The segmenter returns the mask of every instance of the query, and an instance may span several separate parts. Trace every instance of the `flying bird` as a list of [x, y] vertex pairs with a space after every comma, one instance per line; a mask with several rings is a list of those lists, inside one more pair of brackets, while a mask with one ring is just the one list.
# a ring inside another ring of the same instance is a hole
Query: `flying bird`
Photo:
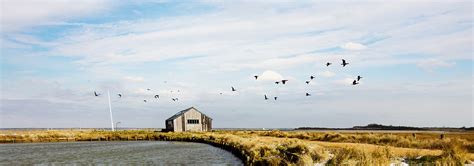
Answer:
[[258, 75], [256, 75], [253, 77], [257, 80], [258, 79]]
[[146, 103], [148, 101], [146, 100], [142, 100]]
[[95, 90], [94, 93], [95, 96], [100, 96], [101, 94], [96, 92]]
[[268, 99], [267, 95], [264, 95], [264, 99], [267, 100], [268, 100]]
[[311, 81], [306, 81], [306, 84], [309, 84], [310, 82]]
[[149, 91], [152, 89], [148, 88], [146, 89]]
[[364, 77], [358, 76], [357, 76], [357, 81], [361, 81], [359, 80]]
[[122, 96], [122, 94], [118, 93], [120, 94], [116, 94], [119, 96], [120, 99]]
[[342, 60], [342, 64], [340, 64], [344, 67], [350, 63], [346, 63], [346, 62], [343, 58]]
[[315, 77], [316, 76], [310, 76], [310, 78], [312, 81]]
[[287, 84], [285, 83], [289, 80], [282, 80], [282, 82], [281, 80], [282, 84]]
[[232, 89], [232, 91], [236, 91], [237, 90], [233, 87], [231, 87]]
[[310, 93], [306, 93], [306, 96], [311, 96], [311, 94]]
[[155, 95], [154, 98], [158, 99], [159, 97], [159, 95]]
[[276, 81], [278, 82], [275, 82], [275, 84], [279, 84], [281, 82]]
[[357, 82], [357, 80], [354, 80], [352, 83], [352, 85], [356, 85], [360, 83]]
[[327, 62], [326, 65], [327, 66], [331, 65], [333, 63]]
[[274, 97], [274, 100], [277, 100], [278, 97]]
[[178, 101], [178, 98], [172, 98], [173, 101]]

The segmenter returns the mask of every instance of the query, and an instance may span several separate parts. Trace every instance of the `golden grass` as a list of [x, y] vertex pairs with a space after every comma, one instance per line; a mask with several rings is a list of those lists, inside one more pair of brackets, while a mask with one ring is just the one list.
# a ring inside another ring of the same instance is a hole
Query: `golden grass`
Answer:
[[[354, 133], [333, 133], [289, 132], [275, 131], [266, 132], [256, 131], [228, 131], [171, 133], [156, 132], [149, 130], [129, 130], [116, 132], [96, 130], [67, 130], [43, 131], [37, 130], [35, 131], [0, 131], [0, 142], [6, 143], [17, 142], [45, 142], [68, 141], [108, 141], [131, 140], [154, 140], [199, 142], [206, 143], [223, 148], [233, 153], [249, 165], [310, 165], [314, 163], [325, 163], [335, 165], [386, 165], [404, 159], [412, 163], [428, 162], [443, 165], [458, 165], [474, 159], [474, 154], [468, 152], [467, 145], [472, 144], [472, 138], [454, 137], [447, 133], [443, 139], [435, 139], [429, 142], [430, 134], [417, 134], [415, 139], [410, 138], [411, 142], [404, 144], [397, 143], [394, 138], [405, 138], [406, 134], [394, 134], [382, 133], [378, 134], [364, 133], [360, 134]], [[390, 141], [382, 141], [388, 137]], [[437, 146], [427, 145], [431, 143]]]
[[330, 148], [336, 148], [353, 147], [357, 149], [364, 149], [368, 151], [375, 151], [382, 147], [388, 147], [395, 156], [399, 156], [403, 157], [412, 156], [416, 154], [419, 156], [426, 156], [428, 155], [433, 156], [437, 156], [442, 154], [442, 150], [417, 149], [411, 148], [404, 148], [388, 146], [384, 146], [368, 144], [354, 143], [338, 143], [330, 142], [316, 141], [312, 141], [312, 143], [325, 147]]
[[474, 132], [467, 132], [459, 133], [461, 132], [449, 133], [429, 133], [425, 132], [417, 133], [389, 133], [391, 132], [384, 133], [380, 132], [374, 133], [367, 132], [351, 133], [325, 132], [311, 132], [299, 131], [293, 132], [271, 131], [234, 131], [235, 134], [251, 134], [263, 136], [267, 136], [285, 138], [295, 138], [307, 140], [331, 142], [360, 143], [380, 145], [385, 145], [397, 147], [424, 149], [443, 149], [445, 144], [454, 139], [459, 140], [462, 147], [471, 153], [474, 153]]

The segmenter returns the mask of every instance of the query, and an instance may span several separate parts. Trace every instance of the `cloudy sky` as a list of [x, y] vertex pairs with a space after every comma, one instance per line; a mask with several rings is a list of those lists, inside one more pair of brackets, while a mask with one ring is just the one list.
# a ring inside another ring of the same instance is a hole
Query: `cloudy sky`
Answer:
[[[327, 127], [348, 127], [373, 123], [416, 126], [474, 126], [473, 105], [473, 1], [400, 1], [396, 2], [378, 1], [255, 1], [164, 1], [50, 0], [2, 0], [1, 5], [1, 46], [0, 127], [110, 127], [107, 92], [110, 91], [115, 121], [126, 127], [164, 127], [164, 120], [178, 111], [194, 106], [214, 119], [213, 127], [261, 127], [270, 128], [312, 126]], [[359, 75], [363, 77], [359, 85], [351, 86], [352, 80]], [[289, 79], [287, 85], [274, 85], [274, 80]], [[278, 96], [278, 101], [262, 99], [264, 94], [270, 97]], [[309, 85], [305, 83], [311, 74], [317, 76]], [[350, 64], [343, 68], [340, 59], [346, 59]], [[98, 97], [93, 96], [94, 91], [103, 94]], [[325, 67], [325, 62], [333, 62], [331, 66]], [[253, 75], [260, 75], [259, 81], [254, 79]], [[231, 86], [237, 88], [236, 92], [231, 92]], [[122, 93], [124, 97], [118, 98], [117, 93]], [[180, 98], [174, 103], [170, 98]], [[160, 99], [152, 98], [159, 93]], [[304, 95], [311, 92], [310, 98]]]

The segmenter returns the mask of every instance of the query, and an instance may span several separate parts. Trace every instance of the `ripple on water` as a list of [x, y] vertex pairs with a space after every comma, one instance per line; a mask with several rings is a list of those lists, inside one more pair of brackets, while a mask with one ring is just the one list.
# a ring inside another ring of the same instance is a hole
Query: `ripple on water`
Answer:
[[177, 142], [157, 141], [128, 141], [124, 142], [73, 142], [51, 143], [34, 143], [12, 144], [0, 144], [0, 165], [36, 164], [39, 165], [62, 164], [94, 164], [98, 165], [121, 164], [142, 164], [165, 165], [173, 164], [198, 165], [243, 165], [241, 161], [229, 152], [206, 144], [198, 143]]

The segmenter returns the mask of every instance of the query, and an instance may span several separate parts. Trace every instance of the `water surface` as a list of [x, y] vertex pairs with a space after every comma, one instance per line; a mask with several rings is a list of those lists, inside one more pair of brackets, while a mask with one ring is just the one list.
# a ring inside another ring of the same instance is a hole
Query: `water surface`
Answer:
[[157, 141], [136, 141], [114, 142], [106, 142], [72, 142], [50, 143], [31, 143], [9, 144], [0, 144], [0, 165], [8, 165], [31, 164], [43, 165], [68, 164], [81, 164], [108, 165], [115, 164], [128, 165], [132, 164], [175, 165], [242, 165], [241, 161], [229, 152], [206, 144], [198, 143], [179, 142]]

